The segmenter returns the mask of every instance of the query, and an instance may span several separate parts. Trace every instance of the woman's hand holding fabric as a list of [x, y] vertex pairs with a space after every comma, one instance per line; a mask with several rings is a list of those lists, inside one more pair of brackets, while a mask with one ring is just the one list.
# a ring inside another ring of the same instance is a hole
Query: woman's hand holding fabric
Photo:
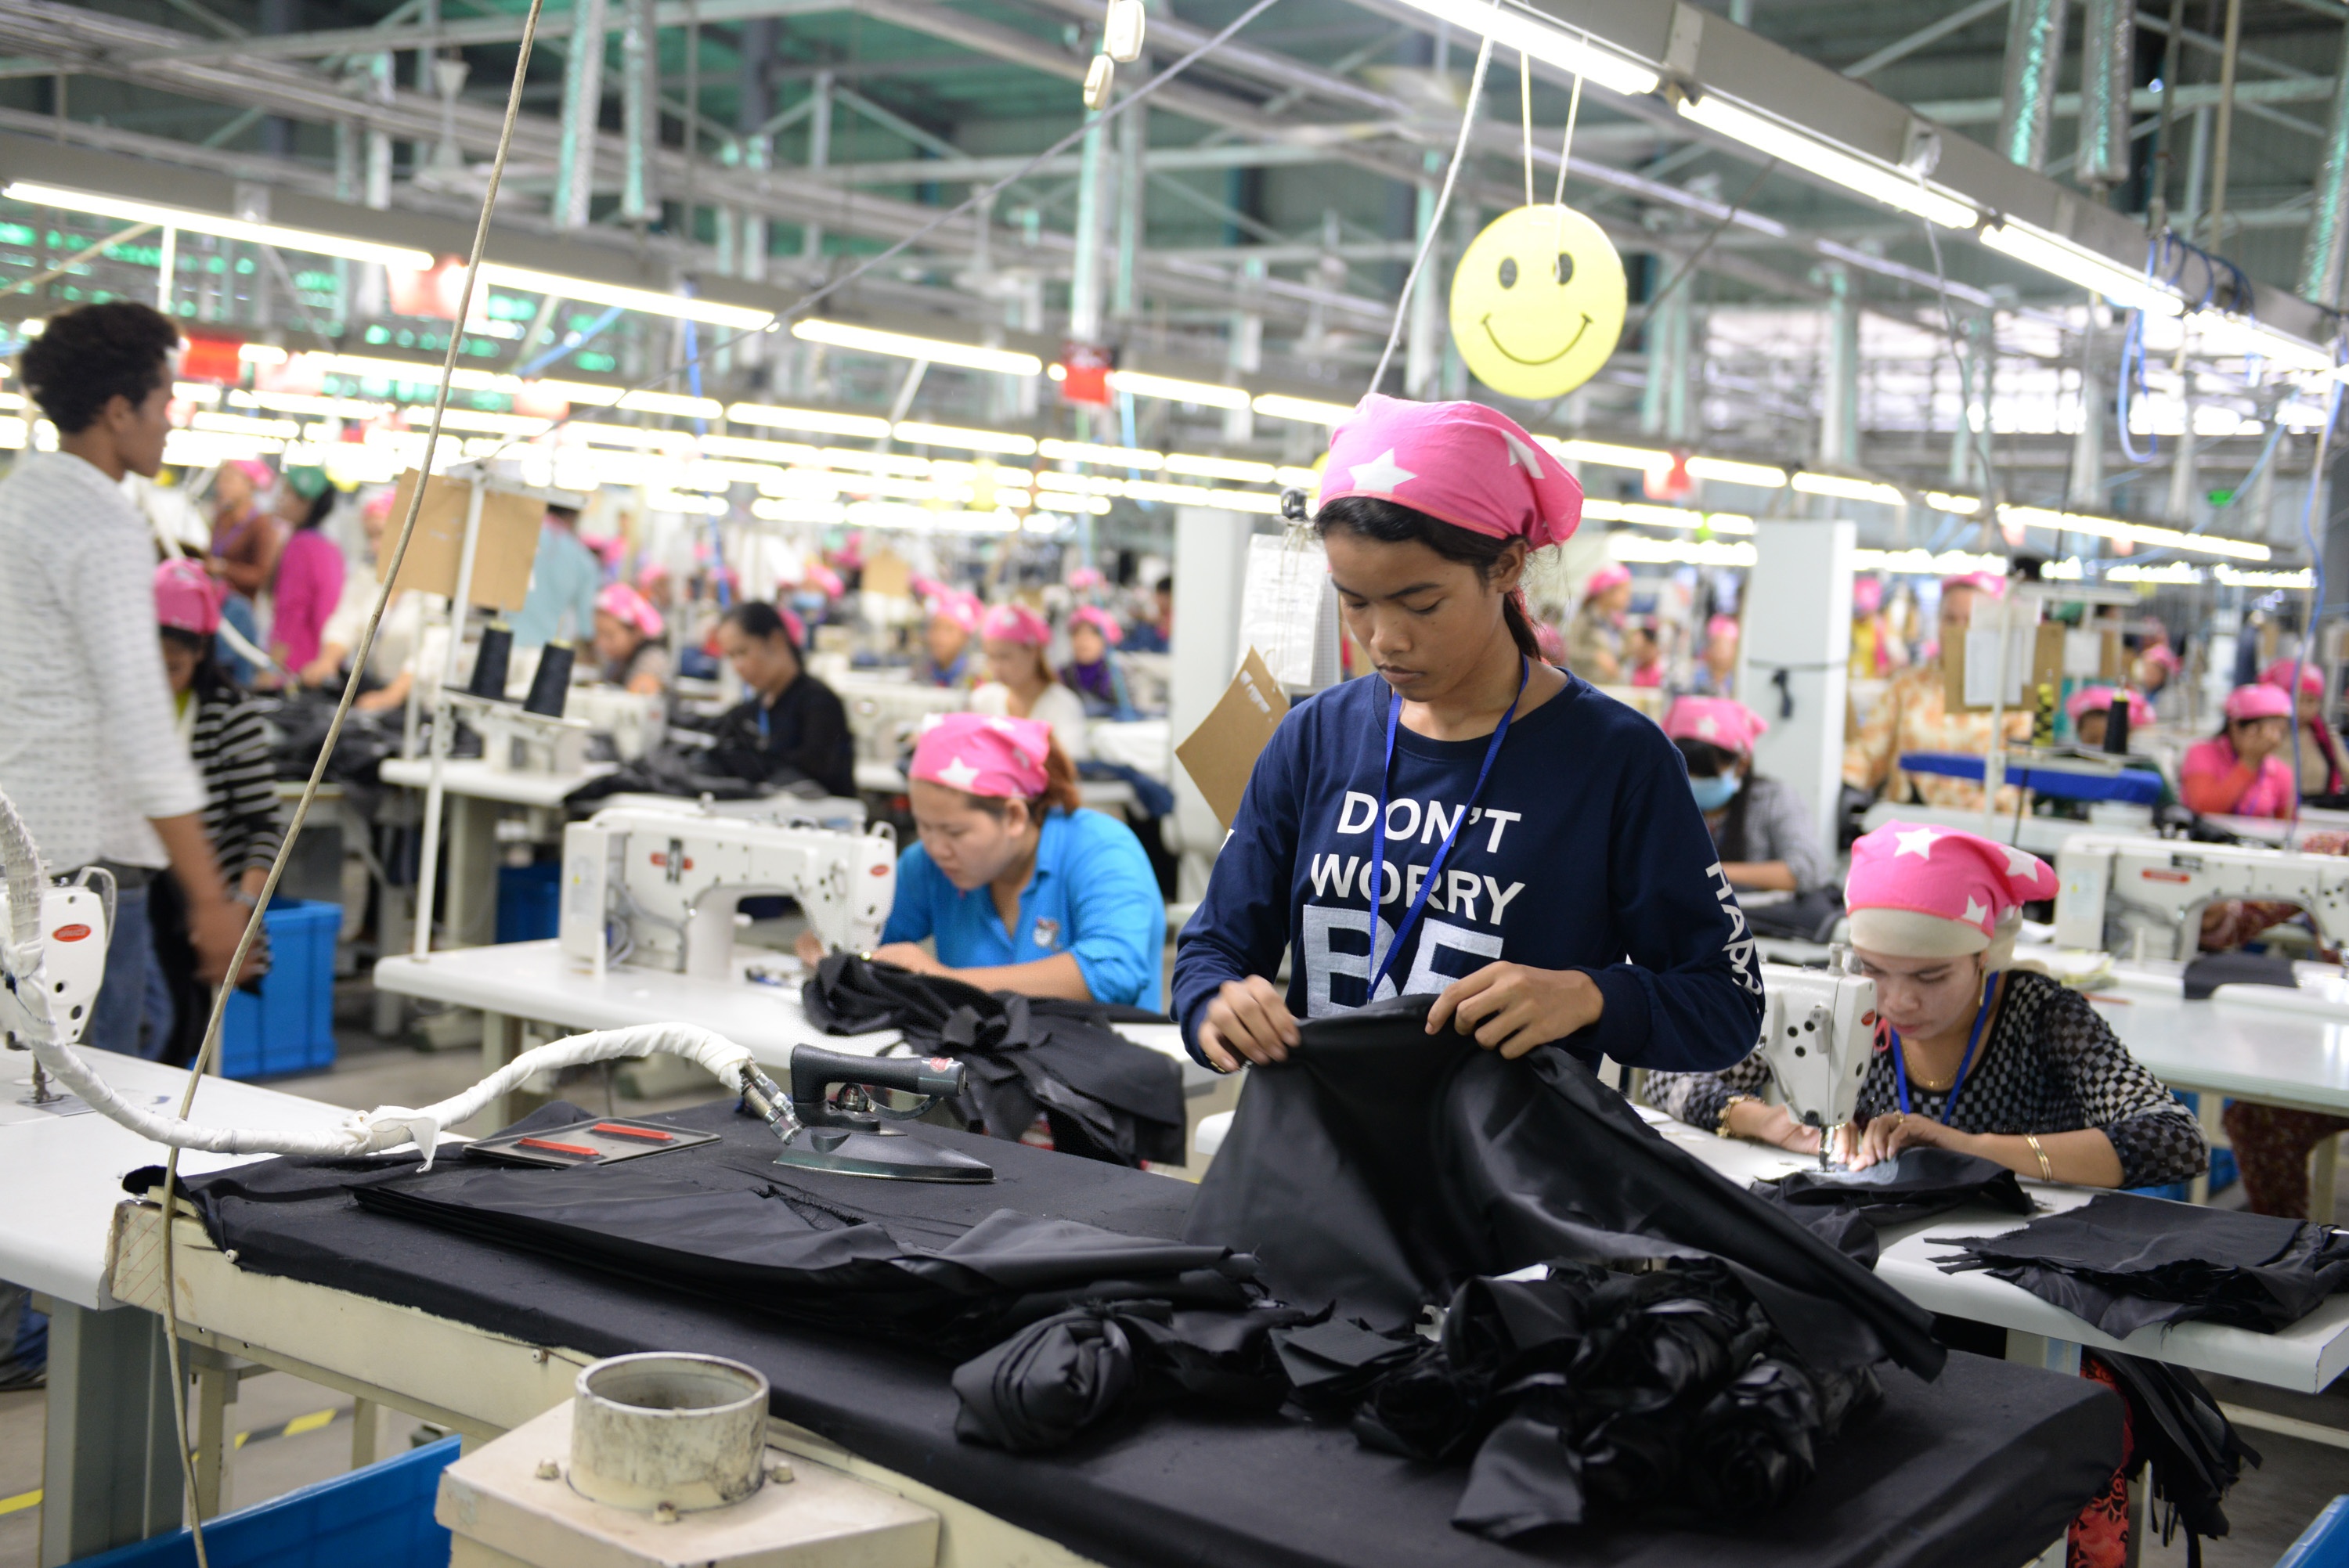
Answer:
[[[1924, 1146], [1940, 1147], [1965, 1152], [1978, 1152], [1975, 1136], [1955, 1130], [1931, 1118], [1899, 1112], [1889, 1112], [1875, 1118], [1859, 1135], [1846, 1161], [1853, 1170], [1861, 1170], [1893, 1157], [1906, 1148]], [[1846, 1132], [1848, 1142], [1853, 1129], [1847, 1126]]]
[[1511, 1060], [1523, 1056], [1537, 1046], [1564, 1038], [1596, 1022], [1603, 1011], [1604, 996], [1588, 975], [1580, 970], [1548, 970], [1497, 962], [1448, 985], [1430, 1011], [1426, 1026], [1432, 1035], [1448, 1026]]
[[946, 967], [917, 944], [901, 942], [883, 945], [873, 952], [872, 956], [874, 961], [893, 965], [917, 974], [935, 975], [949, 973]]
[[1244, 1061], [1264, 1066], [1284, 1060], [1299, 1038], [1297, 1024], [1278, 989], [1268, 979], [1252, 974], [1240, 980], [1225, 982], [1208, 1004], [1199, 1029], [1198, 1046], [1217, 1072], [1235, 1072]]

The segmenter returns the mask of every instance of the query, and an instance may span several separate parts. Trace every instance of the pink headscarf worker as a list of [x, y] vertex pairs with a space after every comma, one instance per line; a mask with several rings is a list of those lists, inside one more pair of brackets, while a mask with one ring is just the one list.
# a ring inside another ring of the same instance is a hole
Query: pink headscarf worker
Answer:
[[2349, 757], [2344, 757], [2341, 738], [2325, 718], [2323, 671], [2315, 664], [2282, 658], [2271, 664], [2261, 675], [2261, 683], [2290, 693], [2297, 684], [2297, 717], [2302, 738], [2300, 759], [2302, 791], [2310, 795], [2338, 795], [2349, 789]]
[[968, 688], [977, 684], [978, 661], [972, 656], [971, 644], [978, 633], [982, 612], [979, 602], [970, 595], [938, 584], [930, 584], [933, 591], [925, 596], [927, 617], [924, 633], [924, 656], [916, 662], [916, 677], [918, 682], [937, 686]]
[[2065, 703], [2065, 712], [2072, 724], [2077, 744], [2094, 749], [2104, 747], [2111, 707], [2116, 699], [2126, 696], [2130, 734], [2156, 722], [2155, 709], [2137, 692], [2109, 686], [2095, 686], [2075, 692]]
[[2179, 794], [2187, 806], [2197, 812], [2282, 819], [2292, 815], [2297, 800], [2288, 751], [2293, 700], [2283, 689], [2261, 683], [2237, 687], [2225, 701], [2225, 720], [2219, 734], [2189, 748], [2179, 765]]
[[[1546, 1044], [1685, 1071], [1747, 1051], [1762, 1006], [1746, 934], [1673, 746], [1648, 718], [1546, 663], [1519, 593], [1530, 552], [1569, 537], [1582, 517], [1581, 488], [1552, 453], [1504, 415], [1469, 403], [1421, 404], [1370, 396], [1335, 429], [1314, 519], [1348, 634], [1378, 677], [1344, 681], [1290, 709], [1235, 797], [1216, 803], [1231, 828], [1177, 955], [1173, 1006], [1194, 1054], [1217, 1070], [1285, 1059], [1301, 1018], [1345, 1012], [1399, 995], [1433, 996], [1424, 1025], [1515, 1059]], [[1275, 981], [1284, 952], [1296, 954], [1285, 992]]]

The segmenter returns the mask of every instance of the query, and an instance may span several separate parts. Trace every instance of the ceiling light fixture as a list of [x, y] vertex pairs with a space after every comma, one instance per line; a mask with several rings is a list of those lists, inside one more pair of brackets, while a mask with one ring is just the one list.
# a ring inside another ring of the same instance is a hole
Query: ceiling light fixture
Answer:
[[1165, 454], [1146, 449], [1045, 438], [1039, 443], [1039, 454], [1049, 459], [1075, 461], [1112, 466], [1155, 469], [1166, 463]]
[[885, 356], [922, 360], [934, 364], [1019, 376], [1034, 376], [1042, 372], [1042, 360], [1031, 354], [928, 338], [819, 319], [807, 319], [793, 324], [791, 333], [801, 340]]
[[1980, 497], [1930, 490], [1924, 493], [1927, 505], [1934, 510], [1961, 516], [1971, 516], [1979, 512], [1983, 503]]
[[1650, 471], [1668, 469], [1673, 461], [1670, 452], [1579, 439], [1557, 441], [1544, 438], [1536, 438], [1563, 461], [1572, 463], [1586, 463]]
[[1227, 409], [1241, 409], [1249, 406], [1249, 393], [1243, 387], [1124, 371], [1112, 371], [1106, 377], [1108, 387], [1112, 390], [1136, 396]]
[[2234, 316], [2218, 310], [2195, 311], [2188, 319], [2202, 352], [2225, 356], [2257, 357], [2286, 371], [2327, 374], [2335, 372], [2336, 361], [2330, 349], [2295, 338], [2251, 319]]
[[771, 406], [737, 403], [727, 407], [726, 418], [735, 423], [870, 438], [885, 438], [890, 434], [890, 421], [878, 417]]
[[1985, 227], [1979, 237], [1985, 245], [2065, 281], [2095, 292], [2119, 305], [2165, 316], [2178, 316], [2184, 308], [2178, 297], [2137, 272], [2055, 236], [2009, 218]]
[[1473, 36], [1488, 36], [1496, 43], [1570, 73], [1580, 74], [1593, 83], [1629, 98], [1653, 93], [1661, 82], [1657, 72], [1642, 64], [1588, 44], [1585, 36], [1578, 36], [1513, 6], [1477, 0], [1406, 0], [1413, 8]]
[[0, 197], [29, 204], [50, 206], [96, 216], [142, 222], [316, 254], [341, 257], [422, 272], [435, 264], [432, 255], [416, 249], [103, 195], [26, 181], [13, 181], [0, 191]]
[[2267, 545], [2208, 534], [2189, 533], [2172, 529], [2116, 519], [2033, 507], [2002, 506], [1998, 509], [1999, 521], [2005, 525], [2078, 533], [2158, 547], [2255, 562], [2270, 561], [2273, 553]]
[[1019, 456], [1034, 455], [1038, 446], [1034, 438], [1024, 435], [936, 425], [914, 421], [900, 421], [894, 427], [893, 437], [897, 441], [910, 445], [941, 446], [961, 449]]
[[618, 398], [617, 405], [622, 409], [710, 420], [721, 418], [724, 406], [715, 399], [646, 390], [627, 391]]
[[679, 294], [562, 275], [496, 263], [483, 263], [481, 280], [487, 284], [583, 303], [616, 306], [647, 314], [744, 329], [762, 328], [776, 319], [773, 312]]
[[1894, 506], [1906, 505], [1906, 495], [1896, 487], [1888, 484], [1842, 476], [1797, 471], [1792, 478], [1792, 486], [1797, 492]]
[[1176, 454], [1166, 458], [1164, 467], [1167, 473], [1226, 480], [1247, 483], [1272, 483], [1279, 471], [1275, 465], [1250, 460]]
[[1788, 482], [1787, 472], [1779, 467], [1727, 459], [1696, 457], [1687, 460], [1686, 469], [1691, 477], [1699, 480], [1763, 488], [1785, 488]]
[[1697, 96], [1677, 95], [1679, 115], [1788, 164], [1899, 211], [1914, 213], [1950, 229], [1970, 228], [1979, 220], [1978, 211], [1970, 203], [1930, 186], [1916, 176], [1837, 148], [1807, 132], [1733, 104], [1709, 90]]
[[1251, 405], [1254, 412], [1269, 417], [1334, 427], [1351, 416], [1355, 410], [1354, 406], [1345, 405], [1275, 394], [1264, 394], [1253, 397]]

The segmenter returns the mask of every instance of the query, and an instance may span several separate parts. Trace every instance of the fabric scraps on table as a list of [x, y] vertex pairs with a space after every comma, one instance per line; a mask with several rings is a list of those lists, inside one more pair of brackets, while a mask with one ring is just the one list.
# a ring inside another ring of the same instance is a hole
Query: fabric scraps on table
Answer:
[[2328, 1297], [2349, 1288], [2349, 1236], [2329, 1226], [2270, 1216], [2189, 1205], [2131, 1193], [2102, 1193], [2078, 1207], [1997, 1236], [1927, 1238], [1963, 1251], [1938, 1266], [1949, 1274], [1979, 1269], [2016, 1284], [2119, 1338], [2149, 1325], [2201, 1320], [2271, 1333], [2298, 1321]]
[[1171, 1057], [1118, 1035], [1111, 1026], [1118, 1022], [1167, 1023], [1165, 1016], [1139, 1009], [988, 992], [948, 977], [926, 975], [843, 953], [826, 957], [802, 989], [802, 1003], [810, 1020], [830, 1034], [853, 1035], [895, 1027], [918, 1052], [960, 1059], [969, 1070], [956, 1109], [968, 1122], [1000, 1138], [1017, 1140], [1042, 1114], [1050, 1124], [1055, 1150], [1132, 1166], [1146, 1161], [1181, 1165], [1188, 1155], [1180, 1066]]
[[1800, 1171], [1776, 1181], [1756, 1181], [1750, 1189], [1759, 1198], [1781, 1208], [1865, 1267], [1873, 1268], [1878, 1256], [1878, 1228], [1925, 1219], [1975, 1202], [2019, 1214], [2031, 1214], [2036, 1207], [2012, 1170], [1982, 1157], [1921, 1145], [1863, 1170]]

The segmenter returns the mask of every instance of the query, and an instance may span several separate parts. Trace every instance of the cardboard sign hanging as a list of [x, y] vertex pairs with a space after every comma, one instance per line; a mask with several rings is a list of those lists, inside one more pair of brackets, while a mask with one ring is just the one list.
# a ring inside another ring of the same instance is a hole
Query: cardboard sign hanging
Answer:
[[[491, 488], [484, 492], [470, 597], [474, 606], [508, 611], [519, 610], [526, 598], [546, 503], [541, 499]], [[431, 477], [395, 588], [453, 597], [456, 591], [471, 486], [438, 475]], [[412, 469], [400, 475], [394, 496], [390, 527], [395, 531], [405, 519], [419, 471]], [[392, 557], [388, 546], [378, 558], [377, 572], [381, 582]]]
[[1236, 818], [1255, 763], [1288, 710], [1288, 701], [1261, 655], [1251, 646], [1232, 683], [1207, 717], [1190, 736], [1175, 748], [1175, 755], [1227, 831]]

